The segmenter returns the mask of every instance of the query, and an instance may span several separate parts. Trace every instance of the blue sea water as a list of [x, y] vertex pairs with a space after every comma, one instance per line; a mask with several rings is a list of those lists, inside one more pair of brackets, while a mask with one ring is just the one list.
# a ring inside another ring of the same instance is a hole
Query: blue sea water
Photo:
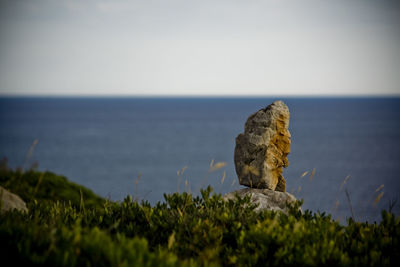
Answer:
[[[234, 168], [233, 157], [236, 136], [241, 132], [248, 116], [276, 100], [271, 98], [22, 98], [1, 97], [0, 102], [0, 157], [7, 157], [10, 167], [28, 167], [38, 161], [40, 170], [47, 170], [64, 175], [73, 181], [91, 188], [94, 192], [114, 200], [121, 200], [129, 194], [138, 199], [145, 199], [153, 203], [163, 200], [163, 193], [190, 191], [197, 195], [200, 188], [210, 184], [218, 193], [226, 193], [242, 187], [238, 183]], [[399, 200], [392, 210], [400, 214], [400, 98], [283, 98], [291, 111], [290, 130], [292, 137], [291, 152], [289, 156], [290, 165], [283, 173], [287, 183], [287, 190], [304, 201], [303, 209], [330, 213], [337, 219], [342, 221], [352, 213], [344, 190], [348, 192], [356, 220], [363, 221], [379, 221], [381, 208], [388, 209], [391, 201]], [[215, 162], [226, 162], [226, 166], [213, 172], [208, 172], [211, 160]], [[34, 140], [39, 140], [31, 156], [26, 157]], [[374, 201], [381, 192], [385, 193], [375, 206]], [[348, 176], [347, 182], [341, 189], [344, 179]], [[383, 188], [377, 193], [376, 189], [383, 184]], [[314, 169], [315, 175], [310, 177]]]

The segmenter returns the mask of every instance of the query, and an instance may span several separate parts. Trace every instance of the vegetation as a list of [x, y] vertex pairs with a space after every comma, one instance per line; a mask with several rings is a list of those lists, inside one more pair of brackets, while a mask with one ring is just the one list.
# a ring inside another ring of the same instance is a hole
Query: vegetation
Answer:
[[87, 188], [69, 181], [65, 177], [49, 172], [39, 172], [32, 169], [26, 172], [19, 170], [15, 171], [7, 168], [5, 159], [0, 162], [0, 185], [12, 192], [20, 196], [25, 202], [29, 203], [35, 201], [42, 203], [46, 203], [51, 205], [54, 202], [71, 202], [72, 206], [79, 207], [81, 203], [81, 198], [85, 200], [84, 203], [87, 208], [101, 208], [106, 201]]
[[0, 214], [0, 233], [1, 247], [0, 252], [2, 259], [8, 259], [13, 265], [86, 266], [200, 266], [204, 265], [275, 266], [308, 266], [327, 265], [350, 266], [398, 266], [400, 254], [400, 217], [386, 211], [382, 211], [382, 220], [379, 224], [359, 223], [349, 218], [346, 225], [340, 224], [324, 213], [298, 212], [298, 207], [292, 207], [289, 215], [279, 214], [269, 211], [255, 213], [249, 198], [224, 201], [220, 195], [213, 193], [210, 187], [201, 191], [201, 196], [195, 197], [186, 193], [165, 195], [165, 201], [152, 206], [147, 202], [138, 203], [129, 196], [122, 202], [113, 202], [102, 199], [83, 187], [70, 183], [64, 178], [51, 173], [45, 173], [34, 171], [22, 172], [2, 168], [0, 172], [0, 185], [19, 195], [27, 202], [29, 213], [14, 211]]

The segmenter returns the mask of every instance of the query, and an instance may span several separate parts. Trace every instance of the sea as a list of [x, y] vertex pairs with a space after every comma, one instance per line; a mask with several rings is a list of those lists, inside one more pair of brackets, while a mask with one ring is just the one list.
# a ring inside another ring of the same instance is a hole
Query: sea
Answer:
[[216, 193], [224, 194], [242, 188], [238, 183], [233, 160], [236, 136], [244, 130], [244, 124], [250, 115], [277, 100], [283, 100], [290, 110], [291, 151], [288, 158], [290, 163], [283, 173], [287, 184], [287, 191], [304, 201], [302, 209], [331, 214], [334, 219], [344, 222], [351, 217], [358, 221], [379, 222], [383, 208], [400, 215], [400, 98], [369, 97], [355, 98], [298, 98], [294, 97], [254, 98], [201, 98], [67, 97], [0, 97], [0, 157], [7, 158], [9, 168], [35, 169], [49, 171], [65, 176], [71, 181], [84, 185], [100, 195], [119, 202], [129, 195], [139, 201], [146, 200], [153, 204], [164, 201], [164, 194], [186, 191], [196, 195], [210, 184]]

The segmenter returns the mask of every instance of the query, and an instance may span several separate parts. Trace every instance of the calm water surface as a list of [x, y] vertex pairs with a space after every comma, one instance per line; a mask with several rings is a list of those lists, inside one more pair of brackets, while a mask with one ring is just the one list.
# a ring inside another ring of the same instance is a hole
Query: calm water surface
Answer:
[[[163, 193], [188, 190], [198, 194], [199, 188], [211, 184], [217, 192], [224, 193], [240, 188], [234, 169], [233, 156], [236, 136], [241, 132], [248, 116], [276, 100], [272, 98], [231, 99], [221, 98], [165, 98], [0, 98], [0, 156], [8, 158], [10, 167], [27, 166], [38, 161], [40, 170], [47, 170], [67, 176], [71, 180], [91, 188], [94, 192], [114, 200], [121, 200], [128, 194], [139, 199], [148, 199], [152, 204], [163, 200]], [[291, 114], [290, 129], [292, 141], [289, 167], [284, 170], [288, 191], [305, 202], [302, 208], [331, 213], [334, 217], [342, 220], [351, 215], [344, 189], [349, 192], [356, 219], [373, 221], [380, 219], [380, 210], [389, 207], [389, 202], [400, 198], [400, 98], [288, 98], [283, 100], [289, 107]], [[225, 167], [210, 173], [209, 167], [211, 160], [228, 163]], [[27, 152], [35, 139], [39, 140], [29, 161], [25, 163]], [[379, 193], [375, 190], [383, 184], [384, 196], [374, 207], [374, 201]], [[342, 190], [341, 185], [347, 176], [351, 176]], [[185, 167], [184, 175], [178, 175], [177, 171]], [[394, 209], [399, 214], [399, 202]], [[221, 184], [224, 171], [227, 176]], [[315, 176], [309, 178], [315, 168]]]

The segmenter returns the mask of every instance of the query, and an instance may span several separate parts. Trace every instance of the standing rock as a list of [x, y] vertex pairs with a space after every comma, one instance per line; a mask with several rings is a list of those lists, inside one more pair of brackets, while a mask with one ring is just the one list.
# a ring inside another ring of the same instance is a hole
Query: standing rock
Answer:
[[24, 211], [28, 211], [28, 210], [25, 203], [19, 196], [12, 193], [0, 186], [0, 212], [2, 213], [6, 211], [15, 209], [17, 210]]
[[288, 129], [290, 113], [287, 105], [280, 101], [275, 101], [270, 105], [251, 115], [246, 122], [244, 133], [239, 134], [236, 139], [236, 144], [234, 156], [235, 168], [239, 179], [239, 183], [252, 188], [267, 189], [286, 192], [286, 183], [282, 173], [282, 167], [287, 167], [289, 164], [287, 157], [290, 151], [290, 134]]

